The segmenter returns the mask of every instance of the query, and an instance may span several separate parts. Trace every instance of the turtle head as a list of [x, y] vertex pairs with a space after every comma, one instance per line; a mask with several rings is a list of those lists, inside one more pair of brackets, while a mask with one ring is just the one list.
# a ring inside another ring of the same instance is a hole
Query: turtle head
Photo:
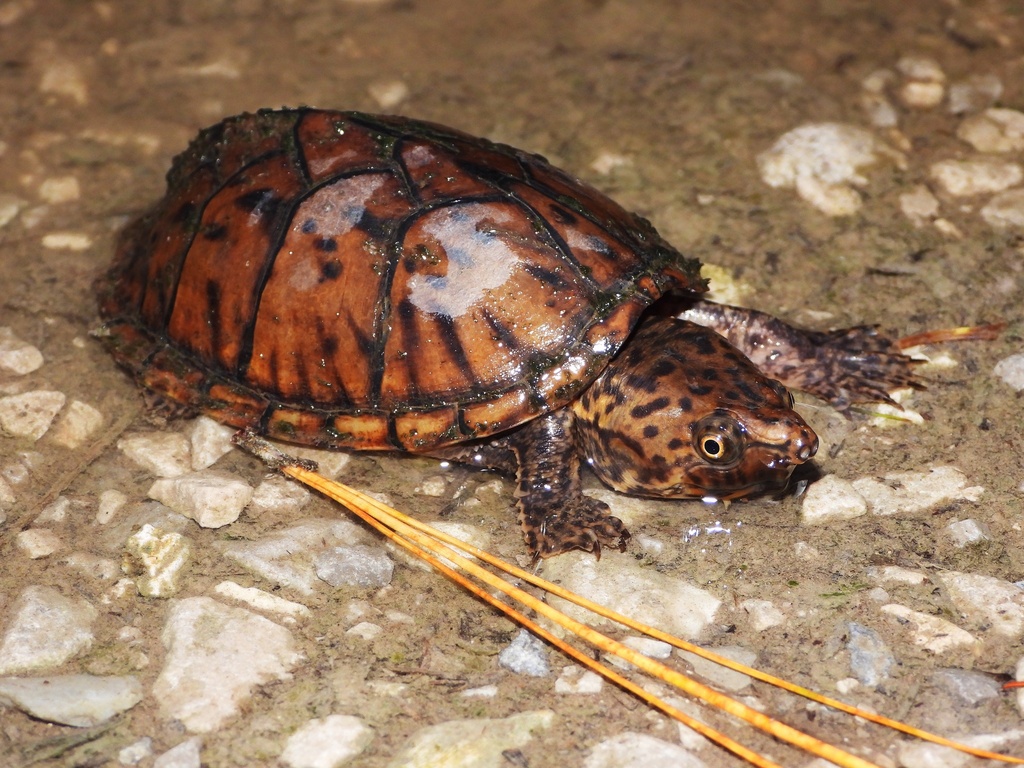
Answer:
[[676, 319], [662, 318], [647, 320], [617, 357], [573, 406], [577, 433], [584, 457], [605, 485], [631, 495], [667, 498], [693, 497], [738, 498], [785, 488], [795, 467], [809, 460], [817, 451], [818, 437], [792, 406], [792, 397], [781, 383], [763, 375], [742, 353], [710, 329]]

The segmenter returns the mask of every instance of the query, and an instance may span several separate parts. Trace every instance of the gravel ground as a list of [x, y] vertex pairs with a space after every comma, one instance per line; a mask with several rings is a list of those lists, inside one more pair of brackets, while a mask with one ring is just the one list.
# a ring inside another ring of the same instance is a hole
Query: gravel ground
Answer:
[[[409, 114], [539, 152], [648, 218], [678, 247], [706, 262], [720, 296], [815, 328], [877, 322], [896, 334], [1003, 320], [1009, 325], [998, 339], [924, 348], [926, 391], [907, 394], [899, 418], [858, 411], [849, 421], [813, 399], [799, 405], [823, 440], [818, 457], [789, 496], [730, 505], [641, 501], [615, 495], [589, 477], [587, 492], [607, 500], [635, 535], [626, 554], [565, 555], [542, 564], [540, 573], [652, 623], [811, 688], [956, 738], [1024, 755], [1023, 700], [1000, 685], [1024, 674], [1024, 433], [1019, 394], [1024, 388], [1024, 31], [1019, 3], [814, 2], [685, 4], [647, 0], [425, 2], [220, 0], [139, 2], [0, 1], [0, 558], [0, 763], [7, 765], [273, 766], [732, 766], [739, 761], [576, 666], [487, 607], [383, 543], [375, 533], [231, 447], [227, 430], [205, 419], [163, 423], [146, 413], [140, 395], [89, 335], [98, 324], [92, 283], [110, 261], [117, 232], [161, 195], [168, 163], [200, 128], [244, 109], [303, 105]], [[514, 561], [527, 563], [507, 479], [422, 459], [320, 454], [323, 471]], [[695, 672], [751, 704], [886, 767], [980, 765], [869, 726], [619, 632], [643, 652]], [[822, 765], [689, 702], [679, 703], [788, 766]]]

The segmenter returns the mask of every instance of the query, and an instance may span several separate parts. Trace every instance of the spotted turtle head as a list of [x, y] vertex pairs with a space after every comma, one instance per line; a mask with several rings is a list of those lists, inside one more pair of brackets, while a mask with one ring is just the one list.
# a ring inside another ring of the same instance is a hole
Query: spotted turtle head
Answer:
[[585, 457], [598, 477], [612, 489], [633, 495], [667, 498], [693, 497], [738, 498], [785, 488], [795, 467], [809, 460], [817, 450], [818, 436], [792, 408], [792, 397], [782, 384], [763, 375], [741, 352], [708, 328], [673, 319], [660, 318], [646, 321], [624, 350], [574, 405], [578, 434]]

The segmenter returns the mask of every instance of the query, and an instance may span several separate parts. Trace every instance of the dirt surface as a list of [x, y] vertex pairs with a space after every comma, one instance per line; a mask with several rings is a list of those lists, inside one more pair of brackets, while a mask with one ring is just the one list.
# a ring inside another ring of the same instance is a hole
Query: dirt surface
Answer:
[[[856, 701], [953, 736], [1006, 732], [1021, 726], [1012, 698], [995, 696], [967, 704], [935, 681], [939, 668], [975, 669], [1000, 682], [1013, 675], [1022, 644], [956, 612], [937, 587], [892, 587], [881, 600], [867, 570], [892, 564], [928, 574], [957, 570], [1016, 582], [1024, 578], [1024, 538], [1020, 526], [1024, 454], [1019, 396], [991, 373], [996, 362], [1021, 349], [1024, 258], [1019, 232], [992, 229], [978, 214], [980, 198], [952, 198], [936, 188], [927, 171], [934, 161], [970, 155], [946, 106], [913, 110], [894, 96], [898, 128], [872, 128], [862, 107], [863, 78], [910, 55], [932, 58], [952, 81], [989, 73], [1003, 82], [1000, 106], [1024, 106], [1024, 34], [1017, 2], [913, 3], [880, 0], [692, 3], [607, 1], [287, 2], [237, 0], [129, 3], [13, 0], [0, 4], [0, 198], [18, 213], [0, 229], [0, 324], [43, 352], [44, 366], [24, 376], [0, 372], [0, 396], [51, 389], [100, 410], [105, 424], [78, 448], [0, 435], [0, 467], [14, 495], [0, 531], [0, 617], [27, 583], [53, 586], [98, 606], [94, 645], [58, 670], [139, 675], [148, 691], [161, 667], [166, 600], [140, 598], [103, 605], [110, 583], [78, 577], [65, 556], [71, 550], [120, 559], [108, 528], [95, 521], [97, 495], [114, 487], [139, 503], [153, 479], [114, 447], [123, 432], [149, 429], [138, 393], [88, 333], [98, 325], [92, 283], [112, 257], [116, 232], [161, 195], [168, 163], [200, 128], [239, 111], [285, 105], [395, 112], [443, 123], [543, 154], [649, 219], [681, 250], [731, 272], [753, 306], [817, 328], [876, 322], [898, 334], [1004, 319], [1010, 325], [998, 341], [951, 347], [957, 366], [925, 369], [928, 388], [912, 401], [922, 424], [875, 428], [859, 413], [849, 422], [815, 401], [803, 408], [824, 439], [816, 472], [850, 479], [953, 465], [984, 491], [977, 501], [953, 500], [916, 513], [860, 517], [813, 528], [800, 523], [800, 498], [755, 501], [722, 509], [686, 502], [653, 504], [632, 530], [666, 543], [657, 558], [633, 549], [638, 568], [653, 568], [708, 589], [726, 604], [698, 640], [707, 645], [740, 645], [756, 652], [759, 667], [831, 694], [850, 673], [849, 622], [868, 625], [884, 639], [897, 664], [879, 685], [859, 687]], [[352, 765], [385, 766], [412, 732], [431, 723], [550, 707], [557, 718], [505, 765], [582, 766], [594, 745], [627, 730], [676, 742], [675, 727], [611, 685], [595, 696], [558, 696], [550, 678], [518, 677], [499, 667], [494, 657], [516, 632], [513, 625], [438, 576], [402, 565], [384, 593], [327, 588], [302, 599], [316, 617], [293, 631], [305, 660], [290, 680], [261, 688], [228, 725], [203, 737], [203, 765], [274, 765], [287, 736], [310, 717], [357, 713], [377, 736]], [[827, 218], [788, 189], [771, 189], [759, 176], [756, 157], [794, 126], [826, 120], [862, 125], [905, 153], [904, 167], [885, 162], [865, 173], [862, 208], [852, 216]], [[151, 696], [81, 746], [59, 741], [82, 732], [37, 721], [13, 708], [0, 709], [0, 761], [10, 765], [99, 765], [117, 763], [119, 750], [148, 736], [156, 756], [187, 736]], [[413, 491], [439, 471], [433, 461], [354, 457], [341, 479], [388, 496], [397, 507], [427, 520], [460, 518], [451, 498], [462, 484], [476, 492], [494, 477], [454, 470], [438, 498]], [[787, 722], [894, 766], [901, 738], [759, 687], [744, 691]], [[258, 537], [290, 521], [245, 516], [224, 530], [188, 529], [198, 551], [182, 595], [204, 595], [223, 578], [274, 591], [216, 552], [215, 542]], [[984, 652], [931, 653], [877, 609], [882, 599], [946, 618], [982, 639]], [[507, 482], [471, 514], [506, 558], [524, 555]], [[58, 496], [76, 505], [58, 528], [68, 550], [31, 560], [14, 542]], [[371, 643], [352, 641], [342, 607], [354, 599], [403, 612], [416, 621]], [[900, 194], [930, 184], [956, 234], [914, 224], [900, 209]], [[748, 599], [774, 600], [788, 620], [762, 632], [737, 619], [737, 605]], [[266, 474], [257, 461], [236, 451], [217, 464], [255, 484]], [[989, 538], [958, 547], [943, 528], [966, 517], [977, 521]], [[810, 761], [743, 729], [733, 729], [787, 766]], [[409, 687], [396, 699], [362, 683], [398, 679]], [[735, 765], [737, 759], [711, 748], [699, 752], [708, 766]], [[500, 682], [495, 698], [465, 698], [461, 690]], [[719, 519], [731, 533], [691, 536]], [[342, 514], [318, 499], [304, 515]], [[77, 191], [64, 195], [52, 180], [76, 179]], [[117, 641], [131, 627], [134, 651]]]

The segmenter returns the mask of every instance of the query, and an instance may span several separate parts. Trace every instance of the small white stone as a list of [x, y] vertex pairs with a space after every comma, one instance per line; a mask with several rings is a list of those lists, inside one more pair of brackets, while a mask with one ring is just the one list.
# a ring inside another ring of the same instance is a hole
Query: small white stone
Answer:
[[273, 475], [264, 479], [255, 489], [247, 509], [250, 515], [255, 517], [272, 512], [294, 518], [309, 501], [312, 494], [299, 483], [281, 475]]
[[58, 496], [55, 500], [43, 508], [33, 522], [36, 525], [45, 525], [61, 523], [65, 521], [75, 505], [67, 498], [63, 496]]
[[136, 677], [101, 677], [83, 674], [46, 677], [0, 679], [0, 704], [17, 707], [40, 720], [83, 728], [98, 725], [135, 706], [143, 697], [142, 685]]
[[30, 559], [40, 559], [51, 555], [63, 549], [64, 545], [63, 540], [51, 530], [46, 528], [29, 528], [18, 533], [15, 537], [15, 546]]
[[1024, 189], [1013, 189], [996, 194], [981, 210], [982, 218], [991, 226], [996, 229], [1019, 228], [1024, 228]]
[[924, 472], [900, 472], [887, 474], [882, 482], [868, 477], [853, 481], [854, 488], [864, 498], [872, 514], [887, 516], [920, 512], [944, 501], [961, 499], [975, 502], [984, 490], [976, 485], [968, 487], [966, 476], [957, 468], [939, 465]]
[[804, 124], [786, 133], [768, 150], [760, 154], [757, 159], [762, 178], [769, 185], [775, 187], [795, 187], [799, 195], [827, 215], [834, 216], [849, 215], [859, 209], [862, 201], [851, 185], [863, 185], [867, 181], [859, 169], [875, 164], [884, 155], [902, 165], [905, 161], [902, 154], [886, 146], [867, 131], [856, 126], [838, 123]]
[[599, 743], [590, 749], [590, 753], [583, 763], [583, 768], [706, 768], [706, 764], [695, 755], [680, 745], [670, 743], [649, 735], [626, 731]]
[[17, 500], [15, 493], [6, 479], [0, 476], [0, 525], [6, 518], [3, 513], [13, 507]]
[[158, 479], [147, 492], [148, 497], [159, 501], [175, 511], [194, 520], [203, 528], [218, 528], [234, 522], [251, 499], [253, 491], [249, 485], [236, 477], [207, 470], [202, 470], [177, 477]]
[[962, 547], [991, 539], [986, 530], [985, 526], [974, 519], [970, 518], [952, 523], [946, 526], [946, 530], [956, 546]]
[[538, 638], [526, 630], [521, 628], [510, 644], [498, 654], [498, 661], [501, 666], [517, 674], [535, 677], [546, 677], [550, 672], [550, 667], [547, 656], [547, 646]]
[[41, 352], [35, 347], [19, 339], [9, 327], [0, 327], [0, 370], [21, 376], [37, 370], [44, 362]]
[[152, 688], [152, 694], [165, 718], [180, 720], [189, 731], [198, 733], [214, 731], [235, 715], [251, 695], [256, 686], [276, 680], [291, 679], [290, 670], [301, 660], [290, 631], [264, 618], [239, 607], [226, 606], [205, 596], [173, 600], [162, 635], [163, 644], [167, 650], [164, 666]]
[[652, 659], [664, 660], [670, 657], [672, 652], [672, 646], [665, 642], [650, 637], [642, 636], [631, 636], [626, 638], [622, 641], [624, 645]]
[[78, 400], [73, 400], [54, 426], [51, 437], [56, 444], [69, 449], [76, 449], [86, 442], [103, 424], [104, 418], [102, 413], [88, 404]]
[[1018, 392], [1024, 391], [1024, 353], [1017, 353], [1001, 360], [994, 366], [993, 373], [998, 377], [1006, 384]]
[[498, 686], [492, 684], [463, 690], [460, 695], [469, 698], [493, 698], [497, 696], [498, 692]]
[[149, 737], [144, 737], [122, 748], [118, 752], [118, 762], [124, 765], [135, 765], [152, 756], [153, 752], [152, 747], [152, 739]]
[[409, 88], [405, 82], [397, 80], [388, 80], [375, 82], [370, 84], [367, 89], [369, 94], [377, 103], [382, 109], [390, 109], [396, 107], [409, 97]]
[[939, 617], [915, 611], [898, 604], [886, 604], [880, 609], [885, 613], [891, 615], [914, 633], [913, 640], [915, 644], [937, 654], [956, 648], [977, 646], [978, 642], [970, 633]]
[[863, 89], [869, 93], [879, 94], [884, 93], [891, 83], [895, 81], [896, 75], [893, 71], [886, 69], [879, 69], [871, 72], [863, 79], [861, 84]]
[[957, 129], [957, 136], [973, 146], [977, 151], [996, 153], [1017, 152], [1024, 149], [1024, 112], [1002, 108], [989, 108], [983, 112], [966, 118]]
[[117, 446], [129, 459], [156, 476], [168, 478], [182, 475], [189, 471], [191, 465], [190, 454], [190, 443], [184, 435], [176, 432], [153, 432], [130, 435], [118, 441]]
[[837, 692], [844, 695], [848, 694], [860, 687], [861, 683], [855, 678], [842, 678], [844, 679], [837, 680], [835, 684]]
[[[712, 621], [722, 602], [709, 592], [672, 575], [659, 573], [653, 569], [638, 569], [635, 558], [628, 554], [605, 550], [599, 562], [589, 553], [569, 552], [543, 562], [543, 576], [569, 590], [643, 623], [685, 639], [695, 638]], [[600, 625], [606, 621], [596, 619], [582, 608], [552, 595], [550, 603], [576, 620]]]
[[943, 83], [935, 82], [914, 82], [905, 83], [900, 89], [900, 98], [905, 105], [918, 109], [928, 109], [933, 108], [941, 104], [945, 96], [945, 87]]
[[426, 496], [435, 497], [440, 497], [444, 495], [447, 488], [447, 482], [445, 477], [440, 475], [436, 475], [427, 478], [413, 490], [416, 492]]
[[605, 151], [597, 155], [590, 166], [593, 171], [601, 175], [607, 175], [619, 168], [628, 166], [632, 163], [629, 158], [621, 154]]
[[487, 768], [501, 766], [504, 752], [524, 747], [532, 738], [534, 731], [550, 728], [556, 716], [550, 709], [524, 712], [501, 719], [478, 719], [449, 721], [418, 730], [394, 758], [387, 764], [387, 768], [439, 768], [443, 766], [458, 766]]
[[1020, 183], [1024, 176], [1024, 169], [1016, 163], [985, 159], [981, 160], [945, 160], [934, 163], [930, 169], [931, 176], [950, 194], [957, 196], [969, 196], [981, 194], [999, 192]]
[[168, 750], [155, 759], [152, 768], [201, 768], [201, 741], [197, 738], [191, 738]]
[[896, 69], [908, 79], [925, 82], [945, 82], [946, 76], [938, 62], [932, 58], [920, 56], [904, 56], [897, 62]]
[[[734, 692], [739, 691], [749, 686], [752, 682], [752, 678], [745, 674], [728, 668], [703, 658], [691, 652], [677, 649], [676, 653], [690, 664], [696, 674], [722, 689]], [[752, 650], [737, 646], [724, 646], [708, 649], [720, 655], [747, 666], [754, 666], [758, 654]]]
[[383, 628], [379, 625], [369, 622], [361, 622], [346, 630], [345, 635], [357, 637], [369, 641], [376, 639], [383, 632]]
[[178, 533], [164, 531], [145, 523], [140, 529], [126, 541], [122, 568], [125, 573], [135, 579], [138, 591], [142, 596], [164, 598], [174, 596], [179, 590], [182, 577], [191, 557], [191, 546], [187, 538]]
[[785, 623], [785, 614], [770, 601], [766, 600], [749, 599], [740, 603], [739, 607], [748, 614], [750, 627], [755, 631], [760, 632], [775, 626]]
[[73, 176], [52, 177], [43, 181], [39, 188], [39, 197], [48, 204], [57, 204], [76, 201], [80, 198], [80, 186], [77, 178]]
[[358, 545], [329, 548], [320, 553], [314, 561], [314, 567], [318, 577], [333, 587], [352, 586], [367, 588], [380, 588], [390, 583], [394, 573], [394, 563], [381, 546]]
[[45, 235], [41, 240], [43, 247], [54, 250], [64, 250], [81, 251], [86, 250], [92, 246], [92, 240], [90, 236], [84, 233], [72, 232], [58, 232]]
[[894, 106], [884, 94], [865, 91], [860, 96], [861, 105], [873, 126], [881, 128], [892, 128], [898, 125], [899, 114]]
[[67, 98], [79, 105], [85, 105], [88, 100], [88, 88], [86, 79], [80, 68], [74, 62], [60, 59], [51, 59], [45, 63], [40, 81], [39, 87], [42, 92]]
[[1024, 633], [1024, 590], [1012, 583], [989, 576], [952, 571], [940, 572], [933, 576], [942, 586], [946, 595], [956, 608], [971, 621], [981, 625], [990, 624], [992, 630], [1005, 637], [1018, 638]]
[[604, 684], [604, 677], [590, 670], [575, 665], [565, 666], [555, 682], [555, 692], [562, 694], [579, 694], [583, 695], [600, 693]]
[[[0, 230], [14, 220], [21, 209], [26, 205], [25, 201], [13, 195], [4, 193], [0, 193]], [[5, 145], [0, 140], [0, 155], [3, 154], [2, 150]]]
[[90, 578], [102, 581], [112, 581], [119, 576], [121, 572], [119, 564], [114, 560], [87, 552], [71, 552], [63, 561], [67, 566]]
[[48, 430], [54, 419], [65, 403], [65, 395], [59, 391], [37, 390], [21, 394], [0, 398], [0, 431], [14, 437], [26, 438], [35, 441], [42, 437]]
[[194, 421], [190, 431], [191, 466], [193, 470], [200, 470], [208, 468], [234, 448], [232, 437], [237, 430], [223, 425], [205, 416], [201, 416]]
[[214, 588], [215, 593], [225, 598], [238, 601], [244, 603], [250, 607], [263, 613], [279, 614], [287, 619], [304, 618], [310, 616], [310, 611], [305, 605], [279, 597], [263, 590], [252, 587], [244, 587], [232, 581], [223, 581]]
[[804, 496], [801, 508], [801, 517], [804, 524], [809, 525], [827, 524], [839, 520], [848, 520], [867, 514], [867, 503], [864, 498], [856, 489], [852, 482], [832, 475], [828, 475], [809, 486]]
[[904, 584], [908, 585], [917, 586], [923, 584], [927, 578], [924, 573], [896, 566], [885, 566], [881, 567], [869, 567], [865, 574], [871, 579], [886, 583]]
[[289, 737], [280, 759], [291, 768], [336, 768], [364, 751], [374, 738], [374, 731], [357, 717], [346, 715], [331, 715], [327, 717], [309, 720]]
[[999, 77], [991, 74], [976, 74], [954, 83], [949, 88], [949, 111], [953, 114], [961, 114], [978, 111], [989, 107], [1001, 98], [1003, 91], [1003, 85]]
[[96, 610], [84, 600], [66, 598], [55, 588], [33, 585], [25, 588], [9, 609], [9, 616], [3, 636], [0, 640], [0, 675], [16, 674], [59, 666], [90, 647], [93, 641], [91, 626], [97, 615]]
[[302, 594], [312, 594], [316, 584], [320, 583], [314, 571], [313, 562], [319, 553], [330, 547], [360, 543], [363, 537], [361, 530], [353, 523], [343, 520], [312, 519], [267, 535], [254, 542], [236, 541], [222, 543], [220, 547], [224, 554], [271, 583], [298, 590]]
[[939, 201], [925, 185], [917, 185], [909, 192], [901, 194], [899, 198], [901, 210], [914, 224], [919, 226], [936, 217], [939, 212]]
[[116, 514], [124, 505], [128, 499], [124, 493], [115, 489], [109, 489], [104, 491], [100, 494], [96, 518], [96, 522], [102, 525], [111, 521]]

